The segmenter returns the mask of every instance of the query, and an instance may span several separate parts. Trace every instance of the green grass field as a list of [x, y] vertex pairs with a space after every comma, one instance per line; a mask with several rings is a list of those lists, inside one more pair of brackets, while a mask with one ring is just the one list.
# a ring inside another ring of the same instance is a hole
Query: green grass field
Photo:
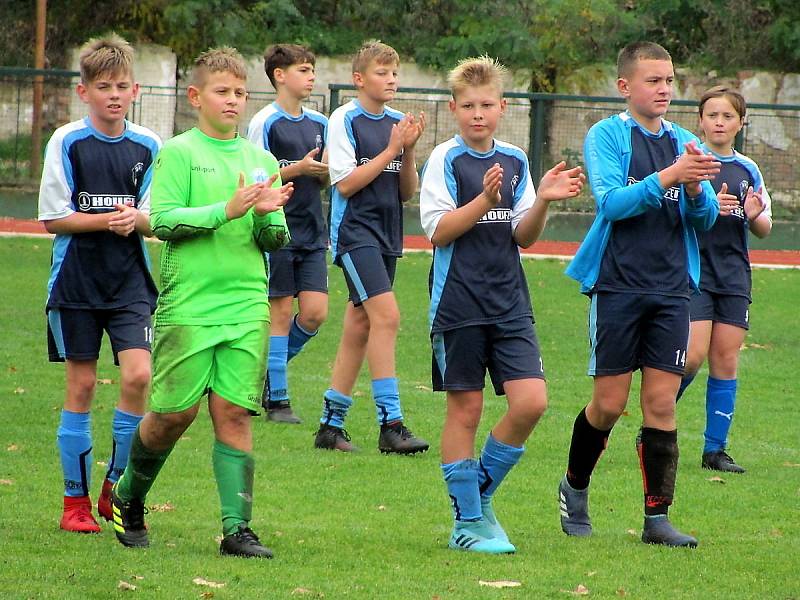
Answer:
[[[206, 410], [181, 440], [148, 498], [151, 548], [140, 552], [120, 547], [107, 524], [99, 536], [81, 536], [60, 531], [61, 479], [55, 436], [63, 394], [63, 366], [47, 363], [43, 312], [50, 248], [48, 239], [1, 238], [0, 243], [0, 326], [0, 598], [342, 598], [419, 599], [505, 598], [800, 598], [800, 443], [797, 390], [800, 385], [796, 296], [800, 287], [800, 270], [755, 271], [751, 333], [741, 357], [739, 406], [733, 430], [731, 452], [749, 471], [745, 476], [719, 476], [699, 468], [704, 413], [702, 375], [678, 405], [681, 456], [673, 521], [701, 540], [697, 550], [654, 548], [640, 543], [642, 487], [633, 441], [641, 416], [634, 398], [615, 431], [593, 479], [592, 506], [595, 534], [591, 539], [569, 539], [559, 531], [556, 487], [565, 467], [572, 421], [589, 397], [592, 382], [586, 375], [586, 301], [556, 261], [525, 261], [548, 378], [550, 407], [529, 442], [526, 456], [498, 493], [495, 506], [519, 551], [515, 556], [493, 557], [464, 554], [445, 549], [451, 523], [437, 452], [444, 407], [444, 396], [430, 392], [430, 357], [426, 322], [428, 254], [413, 254], [400, 261], [396, 287], [403, 317], [398, 353], [398, 368], [407, 423], [434, 446], [428, 454], [414, 457], [381, 456], [376, 449], [377, 431], [366, 369], [356, 389], [348, 429], [363, 452], [349, 456], [313, 450], [313, 435], [338, 338], [345, 298], [339, 270], [331, 270], [331, 315], [319, 336], [291, 365], [290, 384], [295, 406], [306, 422], [296, 428], [253, 420], [257, 464], [254, 528], [277, 555], [273, 561], [223, 559], [218, 556], [219, 508], [210, 462], [212, 435]], [[93, 415], [96, 463], [108, 460], [115, 385], [99, 384]], [[503, 399], [488, 395], [480, 439], [502, 412]], [[101, 382], [119, 377], [106, 351], [97, 374]], [[520, 588], [493, 589], [478, 581], [519, 581]], [[93, 498], [97, 495], [105, 468], [95, 465]], [[195, 584], [195, 577], [225, 585], [217, 588]], [[119, 589], [120, 581], [136, 586], [135, 590]]]

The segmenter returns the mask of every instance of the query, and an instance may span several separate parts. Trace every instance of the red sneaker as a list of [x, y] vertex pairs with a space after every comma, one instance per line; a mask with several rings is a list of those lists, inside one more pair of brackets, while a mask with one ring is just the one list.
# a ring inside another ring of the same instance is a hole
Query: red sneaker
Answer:
[[72, 497], [64, 496], [64, 509], [60, 524], [61, 529], [68, 531], [80, 533], [98, 533], [102, 530], [92, 515], [92, 505], [88, 496], [78, 497]]
[[110, 480], [105, 479], [103, 483], [101, 494], [97, 504], [98, 515], [107, 521], [112, 521], [112, 514], [111, 491], [113, 484]]

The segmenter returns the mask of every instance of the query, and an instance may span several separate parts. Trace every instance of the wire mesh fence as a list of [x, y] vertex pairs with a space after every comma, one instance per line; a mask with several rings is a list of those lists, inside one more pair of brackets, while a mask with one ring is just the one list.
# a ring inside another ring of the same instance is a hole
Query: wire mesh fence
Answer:
[[[41, 173], [34, 168], [50, 134], [60, 125], [85, 116], [85, 107], [74, 92], [79, 74], [69, 71], [37, 71], [26, 69], [0, 68], [0, 186], [35, 186]], [[529, 155], [534, 181], [549, 167], [563, 159], [570, 165], [582, 164], [582, 146], [587, 131], [596, 122], [625, 108], [620, 98], [517, 93], [507, 93], [508, 106], [496, 137], [519, 146]], [[749, 108], [745, 128], [737, 140], [737, 147], [759, 164], [772, 195], [776, 219], [800, 221], [800, 106], [752, 104]], [[188, 101], [185, 87], [142, 86], [129, 114], [131, 120], [152, 129], [165, 139], [193, 127], [196, 116]], [[428, 129], [419, 143], [417, 154], [421, 165], [435, 146], [458, 132], [449, 109], [449, 90], [425, 88], [400, 88], [391, 105], [402, 112], [426, 113]], [[314, 94], [307, 100], [307, 106], [327, 114], [356, 95], [353, 85], [332, 84], [327, 94]], [[699, 134], [696, 102], [675, 99], [667, 116], [671, 120]], [[244, 132], [249, 121], [258, 110], [276, 98], [273, 92], [255, 92], [250, 94], [242, 126]], [[35, 149], [33, 96], [37, 80], [42, 87], [41, 147]], [[594, 204], [588, 187], [581, 198], [559, 203], [559, 211], [593, 212]]]

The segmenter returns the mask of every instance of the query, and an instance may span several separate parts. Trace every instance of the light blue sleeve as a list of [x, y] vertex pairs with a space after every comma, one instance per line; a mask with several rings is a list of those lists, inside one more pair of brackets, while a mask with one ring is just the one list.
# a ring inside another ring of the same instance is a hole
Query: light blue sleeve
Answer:
[[615, 135], [613, 121], [607, 120], [597, 124], [590, 129], [584, 144], [584, 158], [589, 180], [598, 211], [609, 221], [617, 221], [639, 215], [650, 209], [659, 207], [665, 192], [659, 181], [657, 172], [648, 176], [642, 181], [628, 186], [627, 172], [630, 150], [624, 148], [619, 135]]

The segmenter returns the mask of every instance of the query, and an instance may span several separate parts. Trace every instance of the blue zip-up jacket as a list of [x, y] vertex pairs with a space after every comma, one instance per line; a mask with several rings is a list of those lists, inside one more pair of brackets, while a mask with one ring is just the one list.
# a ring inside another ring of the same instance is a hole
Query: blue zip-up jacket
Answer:
[[[638, 125], [629, 113], [623, 112], [600, 121], [591, 128], [584, 143], [584, 161], [592, 191], [596, 202], [596, 217], [575, 256], [566, 269], [566, 274], [579, 282], [583, 293], [591, 291], [597, 281], [603, 256], [611, 233], [613, 222], [636, 216], [661, 205], [665, 192], [659, 181], [657, 172], [632, 185], [626, 185], [631, 158], [631, 130]], [[706, 231], [712, 227], [719, 213], [719, 205], [711, 184], [705, 180], [701, 185], [702, 193], [692, 200], [686, 196], [684, 186], [680, 185], [679, 208], [683, 225], [690, 280], [694, 288], [698, 288], [700, 273], [699, 252], [695, 229]], [[698, 138], [690, 132], [677, 125], [662, 119], [662, 126], [674, 141], [680, 153], [685, 153], [684, 144], [691, 141], [701, 144]]]

